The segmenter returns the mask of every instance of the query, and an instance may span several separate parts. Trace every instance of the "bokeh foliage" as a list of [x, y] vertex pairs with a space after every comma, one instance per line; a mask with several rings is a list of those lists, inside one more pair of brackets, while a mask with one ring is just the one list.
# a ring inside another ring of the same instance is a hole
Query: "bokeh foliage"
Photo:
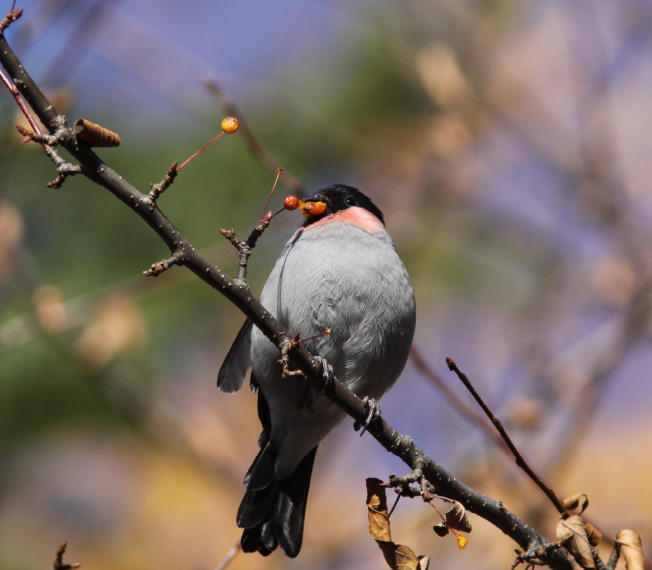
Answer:
[[[279, 47], [278, 66], [225, 85], [267, 149], [311, 189], [339, 181], [359, 186], [378, 202], [414, 281], [419, 311], [417, 344], [432, 367], [448, 380], [443, 358], [450, 355], [468, 373], [532, 462], [563, 494], [583, 490], [591, 496], [593, 515], [609, 533], [632, 524], [650, 545], [652, 530], [645, 507], [652, 467], [643, 453], [648, 420], [650, 250], [648, 104], [652, 83], [646, 60], [652, 50], [638, 28], [652, 22], [652, 13], [643, 1], [592, 4], [576, 0], [552, 3], [444, 2], [327, 7], [332, 28], [301, 58], [284, 66]], [[78, 176], [56, 191], [43, 188], [55, 172], [36, 146], [22, 146], [12, 127], [19, 119], [8, 93], [0, 99], [0, 513], [0, 568], [46, 567], [61, 539], [69, 539], [69, 557], [95, 568], [215, 567], [239, 536], [234, 521], [243, 476], [254, 453], [258, 429], [253, 398], [245, 392], [229, 398], [216, 392], [214, 376], [242, 319], [221, 297], [178, 267], [149, 281], [141, 272], [168, 254], [152, 232], [112, 196]], [[139, 44], [141, 26], [151, 26], [167, 45], [174, 15], [148, 14], [146, 3], [116, 3], [119, 18], [94, 21], [82, 2], [26, 3], [26, 13], [8, 34], [46, 81], [43, 88], [57, 88], [66, 114], [98, 121], [123, 133], [122, 147], [100, 152], [107, 162], [141, 190], [161, 179], [172, 160], [183, 160], [214, 135], [223, 113], [200, 86], [201, 66], [181, 70], [184, 39], [172, 45], [180, 60], [157, 59], [151, 45]], [[299, 560], [240, 558], [233, 568], [376, 568], [381, 556], [365, 533], [364, 477], [403, 469], [369, 440], [352, 437], [348, 425], [321, 447], [311, 494], [304, 550]], [[470, 484], [498, 498], [545, 533], [554, 528], [554, 512], [491, 443], [409, 365], [402, 380], [382, 404], [386, 418]], [[223, 138], [186, 168], [158, 204], [193, 244], [228, 272], [235, 270], [235, 252], [218, 234], [222, 226], [246, 235], [256, 222], [273, 179], [236, 135]], [[438, 556], [438, 568], [506, 567], [513, 546], [479, 521], [464, 554], [432, 534], [432, 513], [416, 504], [401, 504], [392, 529], [416, 551]], [[298, 218], [284, 213], [262, 239], [251, 264], [250, 281], [257, 291]], [[140, 49], [118, 66], [106, 57], [117, 33]], [[41, 35], [68, 46], [48, 63]], [[194, 15], [200, 38], [219, 6]], [[232, 48], [254, 41], [245, 17]], [[79, 35], [78, 22], [93, 21], [96, 36]], [[196, 77], [195, 88], [175, 79], [176, 69]]]

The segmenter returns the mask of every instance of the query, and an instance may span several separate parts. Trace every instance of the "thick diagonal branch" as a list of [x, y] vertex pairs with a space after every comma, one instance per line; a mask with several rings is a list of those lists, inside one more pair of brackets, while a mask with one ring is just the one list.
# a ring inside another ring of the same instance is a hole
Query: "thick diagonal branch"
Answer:
[[[59, 115], [22, 66], [3, 36], [0, 32], [0, 61], [34, 112], [67, 151], [78, 161], [84, 175], [109, 191], [143, 219], [156, 233], [170, 249], [174, 258], [223, 295], [236, 306], [279, 348], [292, 342], [293, 337], [250, 293], [246, 284], [234, 280], [199, 254], [163, 213], [151, 198], [134, 187], [112, 169], [84, 143], [77, 140], [63, 116]], [[467, 509], [492, 523], [525, 549], [548, 541], [498, 502], [487, 497], [460, 482], [416, 446], [410, 437], [402, 435], [381, 417], [369, 426], [368, 432], [387, 450], [403, 460], [410, 469], [421, 468], [425, 477], [434, 487], [439, 494], [458, 501]], [[324, 394], [358, 423], [366, 421], [367, 409], [364, 402], [333, 377], [326, 383], [321, 365], [303, 345], [297, 344], [288, 355], [294, 368], [301, 369], [312, 386]], [[552, 568], [565, 570], [572, 567], [566, 553], [555, 551], [545, 560]]]

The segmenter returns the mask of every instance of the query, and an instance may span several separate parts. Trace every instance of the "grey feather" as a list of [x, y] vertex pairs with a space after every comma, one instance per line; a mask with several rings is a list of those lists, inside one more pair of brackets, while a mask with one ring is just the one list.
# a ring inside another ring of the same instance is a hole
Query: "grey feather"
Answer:
[[226, 393], [233, 393], [239, 390], [244, 384], [246, 374], [251, 365], [250, 351], [252, 323], [248, 318], [241, 328], [232, 345], [222, 365], [218, 374], [217, 385], [220, 390]]

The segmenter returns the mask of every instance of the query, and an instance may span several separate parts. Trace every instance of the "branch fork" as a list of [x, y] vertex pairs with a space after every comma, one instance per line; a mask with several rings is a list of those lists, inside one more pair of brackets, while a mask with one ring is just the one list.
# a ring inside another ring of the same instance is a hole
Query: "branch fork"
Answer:
[[156, 184], [150, 183], [150, 188], [149, 199], [155, 204], [157, 199], [173, 182], [178, 174], [178, 170], [177, 167], [178, 163], [176, 160], [169, 168], [163, 180]]
[[10, 25], [21, 17], [23, 12], [23, 8], [19, 8], [18, 10], [13, 10], [13, 7], [7, 14], [0, 22], [0, 34], [4, 33], [4, 32]]
[[[16, 125], [16, 129], [24, 138], [23, 143], [32, 141], [52, 147], [60, 145], [65, 145], [77, 139], [73, 129], [67, 126], [67, 122], [64, 115], [58, 115], [58, 121], [60, 124], [52, 134], [34, 132], [30, 131], [19, 125]], [[19, 84], [19, 80], [15, 80], [15, 84]]]
[[[395, 489], [396, 493], [400, 496], [413, 498], [417, 496], [422, 496], [426, 493], [433, 495], [435, 491], [434, 487], [425, 477], [420, 464], [415, 467], [411, 473], [400, 477], [393, 473], [389, 477], [389, 486]], [[411, 486], [416, 483], [420, 484], [418, 489]]]
[[246, 241], [239, 241], [236, 234], [233, 229], [228, 230], [223, 228], [219, 228], [220, 233], [238, 250], [239, 255], [238, 272], [235, 281], [247, 286], [246, 277], [249, 257], [251, 256], [252, 251], [256, 244], [258, 239], [269, 226], [273, 215], [270, 210], [267, 215], [263, 216], [255, 228], [254, 228]]
[[515, 561], [509, 570], [515, 570], [520, 564], [525, 563], [527, 564], [529, 568], [536, 566], [544, 566], [543, 558], [547, 555], [556, 550], [563, 548], [563, 544], [557, 542], [544, 545], [537, 544], [525, 551], [515, 549], [517, 556]]
[[166, 259], [160, 261], [151, 265], [150, 269], [143, 272], [144, 276], [150, 277], [148, 276], [156, 277], [163, 272], [167, 270], [174, 265], [182, 265], [182, 255], [179, 251], [170, 257]]

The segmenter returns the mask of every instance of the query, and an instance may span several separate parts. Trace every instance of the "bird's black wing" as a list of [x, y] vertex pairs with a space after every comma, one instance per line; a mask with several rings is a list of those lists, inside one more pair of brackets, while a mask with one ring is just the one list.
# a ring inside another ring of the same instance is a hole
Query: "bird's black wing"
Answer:
[[233, 343], [222, 365], [218, 374], [217, 385], [220, 390], [227, 393], [233, 393], [240, 389], [244, 384], [246, 374], [251, 365], [251, 359], [250, 354], [252, 321], [247, 319], [240, 330]]

